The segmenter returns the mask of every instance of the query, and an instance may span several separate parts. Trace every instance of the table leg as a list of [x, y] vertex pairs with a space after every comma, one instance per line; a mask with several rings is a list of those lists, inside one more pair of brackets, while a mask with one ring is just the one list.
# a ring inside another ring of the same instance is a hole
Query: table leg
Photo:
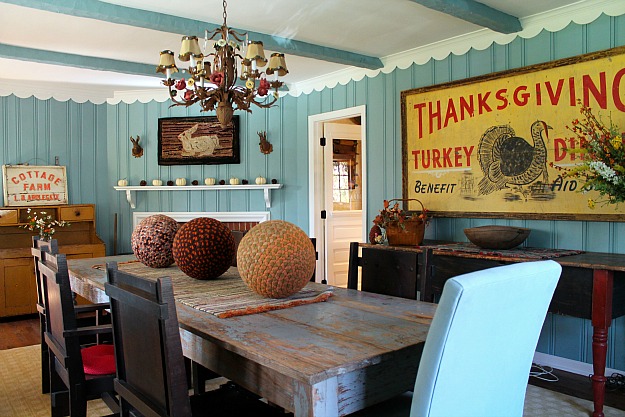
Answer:
[[611, 325], [612, 313], [613, 277], [613, 272], [604, 270], [593, 270], [593, 279], [592, 310], [593, 340], [592, 346], [593, 356], [593, 374], [591, 378], [592, 382], [594, 405], [593, 417], [604, 417], [603, 409], [605, 393], [605, 385], [606, 381], [605, 372], [606, 362], [608, 329]]
[[294, 383], [293, 410], [294, 417], [335, 417], [339, 415], [339, 395], [340, 391], [338, 383], [338, 378], [335, 376], [325, 380], [321, 381], [313, 385], [300, 382]]

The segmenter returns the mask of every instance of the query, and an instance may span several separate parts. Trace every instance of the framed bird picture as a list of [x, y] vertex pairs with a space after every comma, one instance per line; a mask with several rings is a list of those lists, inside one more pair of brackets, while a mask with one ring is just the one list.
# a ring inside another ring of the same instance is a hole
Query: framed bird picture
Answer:
[[[621, 139], [620, 132], [625, 131], [625, 46], [613, 49], [532, 66], [401, 92], [403, 198], [422, 200], [436, 217], [473, 217], [625, 221], [625, 215], [612, 204], [598, 204], [605, 199], [596, 186], [590, 191], [585, 177], [573, 175], [588, 158], [584, 159], [587, 140], [577, 127], [590, 123], [600, 134], [602, 126], [615, 132], [614, 139]], [[585, 118], [584, 109], [592, 108], [601, 126]], [[418, 210], [408, 204], [407, 210]]]

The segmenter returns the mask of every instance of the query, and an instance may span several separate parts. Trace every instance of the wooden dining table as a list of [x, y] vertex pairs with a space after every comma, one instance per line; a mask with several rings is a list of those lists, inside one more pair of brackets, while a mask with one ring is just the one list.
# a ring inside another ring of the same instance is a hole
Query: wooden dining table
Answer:
[[[430, 303], [340, 288], [332, 288], [333, 295], [326, 301], [259, 313], [226, 318], [220, 318], [177, 301], [176, 305], [184, 354], [189, 358], [293, 413], [297, 417], [325, 417], [344, 416], [413, 388], [424, 343], [436, 306]], [[93, 267], [113, 261], [124, 262], [134, 259], [132, 255], [68, 260], [72, 291], [92, 302], [105, 302], [109, 299], [104, 292], [105, 269]], [[324, 284], [308, 283], [308, 287], [328, 289]], [[211, 286], [211, 280], [206, 280], [204, 285]], [[163, 270], [163, 276], [167, 276], [167, 270]]]

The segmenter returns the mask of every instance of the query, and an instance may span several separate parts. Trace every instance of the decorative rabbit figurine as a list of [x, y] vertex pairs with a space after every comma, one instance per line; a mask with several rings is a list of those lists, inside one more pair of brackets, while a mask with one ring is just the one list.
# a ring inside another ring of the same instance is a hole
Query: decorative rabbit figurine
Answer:
[[270, 154], [273, 150], [273, 145], [267, 141], [267, 136], [265, 131], [261, 131], [263, 132], [256, 132], [259, 136], [260, 140], [259, 144], [261, 153], [266, 154]]
[[133, 144], [132, 151], [132, 155], [136, 158], [140, 158], [143, 154], [143, 148], [139, 145], [140, 137], [138, 135], [136, 140], [131, 135], [130, 140]]

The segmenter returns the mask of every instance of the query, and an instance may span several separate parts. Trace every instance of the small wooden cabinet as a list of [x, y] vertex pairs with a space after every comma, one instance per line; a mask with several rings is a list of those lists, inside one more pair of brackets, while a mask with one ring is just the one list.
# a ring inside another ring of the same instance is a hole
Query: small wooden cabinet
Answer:
[[[0, 317], [36, 313], [36, 287], [34, 273], [34, 264], [31, 252], [32, 237], [35, 233], [21, 227], [28, 222], [28, 207], [1, 207], [0, 212]], [[69, 226], [57, 229], [53, 237], [58, 240], [60, 252], [66, 254], [68, 259], [105, 256], [105, 243], [96, 235], [95, 218], [95, 206], [91, 204], [82, 205], [38, 206], [30, 207], [31, 214], [44, 212], [56, 219], [70, 222]]]

